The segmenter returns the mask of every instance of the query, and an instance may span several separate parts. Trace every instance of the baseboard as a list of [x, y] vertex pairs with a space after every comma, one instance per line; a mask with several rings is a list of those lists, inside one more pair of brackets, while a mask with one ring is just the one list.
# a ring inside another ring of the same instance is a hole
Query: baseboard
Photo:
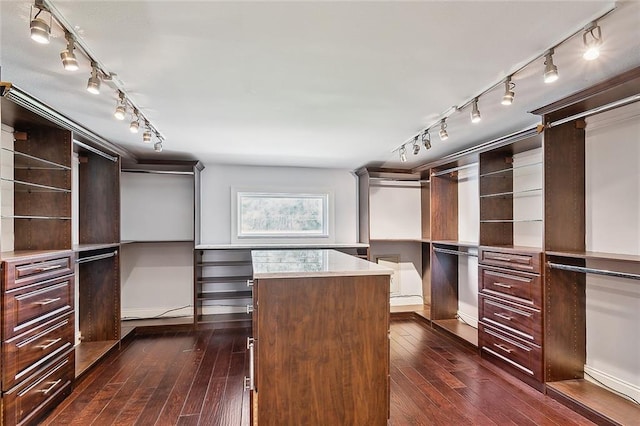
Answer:
[[585, 375], [584, 379], [598, 385], [603, 384], [612, 389], [624, 395], [626, 395], [640, 402], [640, 387], [611, 375], [607, 373], [589, 366], [585, 364], [584, 369]]
[[193, 316], [193, 307], [184, 307], [176, 309], [173, 307], [154, 307], [150, 308], [121, 308], [121, 315], [122, 319], [147, 319], [159, 317], [172, 317]]
[[411, 296], [395, 295], [390, 298], [390, 306], [413, 305], [422, 305], [424, 304], [422, 296]]

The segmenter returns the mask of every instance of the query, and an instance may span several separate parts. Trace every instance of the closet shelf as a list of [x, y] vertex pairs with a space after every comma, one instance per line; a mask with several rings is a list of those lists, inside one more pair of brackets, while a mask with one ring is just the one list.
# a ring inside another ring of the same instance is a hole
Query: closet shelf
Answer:
[[197, 323], [228, 323], [247, 322], [249, 327], [252, 316], [244, 312], [243, 312], [241, 313], [235, 313], [213, 314], [205, 314], [197, 316]]
[[636, 263], [640, 263], [640, 255], [634, 254], [615, 253], [607, 252], [581, 251], [547, 251], [544, 253], [548, 256], [554, 256], [570, 258], [590, 260], [605, 260], [629, 262]]
[[31, 220], [69, 220], [73, 219], [71, 217], [61, 216], [36, 216], [14, 215], [10, 215], [8, 216], [2, 216], [2, 219], [8, 219]]
[[200, 262], [196, 264], [196, 266], [205, 267], [228, 266], [251, 266], [252, 262], [249, 260], [235, 261], [231, 261], [222, 260], [218, 261], [210, 261]]
[[433, 240], [430, 242], [434, 245], [445, 245], [459, 247], [477, 248], [479, 243], [475, 242], [464, 241], [448, 240]]
[[480, 223], [514, 223], [539, 222], [543, 222], [543, 219], [523, 219], [519, 220], [511, 219], [497, 219], [493, 220], [480, 220]]
[[482, 195], [480, 195], [480, 198], [491, 198], [496, 197], [509, 198], [513, 197], [514, 198], [520, 196], [533, 196], [542, 195], [542, 188], [535, 188], [531, 189], [517, 191], [513, 191], [497, 193], [493, 193]]
[[537, 163], [532, 163], [503, 169], [495, 171], [480, 174], [479, 176], [480, 178], [485, 177], [491, 176], [500, 177], [495, 175], [503, 174], [517, 170], [524, 169], [537, 166], [542, 166], [542, 162], [535, 162]]
[[0, 179], [4, 182], [9, 182], [14, 184], [14, 192], [50, 192], [71, 193], [71, 189], [60, 188], [52, 186], [38, 184], [11, 179], [5, 178]]
[[63, 171], [71, 170], [71, 167], [47, 160], [31, 155], [22, 152], [16, 151], [6, 148], [2, 148], [2, 151], [7, 152], [14, 155], [14, 161], [13, 163], [14, 169], [19, 169], [50, 170], [65, 170]]
[[250, 299], [252, 296], [252, 291], [231, 291], [227, 292], [204, 292], [197, 295], [198, 299], [203, 300], [219, 300], [242, 299]]
[[196, 281], [201, 284], [210, 283], [228, 283], [245, 282], [245, 283], [253, 278], [250, 274], [246, 276], [239, 276], [217, 277], [202, 277], [197, 279]]

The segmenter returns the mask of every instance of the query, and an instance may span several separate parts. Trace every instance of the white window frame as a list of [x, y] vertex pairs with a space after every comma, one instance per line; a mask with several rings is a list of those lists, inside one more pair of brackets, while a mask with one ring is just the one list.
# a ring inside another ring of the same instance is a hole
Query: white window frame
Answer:
[[[268, 243], [270, 239], [275, 243], [299, 243], [312, 242], [319, 243], [332, 242], [334, 238], [333, 233], [334, 216], [333, 211], [333, 192], [323, 189], [291, 189], [283, 190], [244, 188], [232, 188], [232, 198], [231, 202], [232, 212], [231, 240], [235, 243]], [[244, 196], [275, 198], [310, 198], [322, 200], [322, 213], [323, 229], [318, 233], [291, 232], [273, 233], [243, 233], [241, 229], [242, 217], [242, 200]]]

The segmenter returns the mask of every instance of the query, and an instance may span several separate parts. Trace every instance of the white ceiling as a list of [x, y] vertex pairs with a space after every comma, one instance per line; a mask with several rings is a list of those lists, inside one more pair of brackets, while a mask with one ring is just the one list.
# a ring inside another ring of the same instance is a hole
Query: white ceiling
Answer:
[[543, 59], [538, 60], [514, 77], [516, 97], [512, 107], [501, 106], [502, 86], [479, 99], [483, 122], [471, 125], [467, 108], [449, 119], [449, 140], [441, 142], [433, 131], [433, 148], [401, 164], [394, 149], [433, 122], [450, 107], [465, 102], [613, 7], [611, 1], [412, 1], [335, 2], [323, 1], [280, 2], [264, 1], [53, 1], [54, 5], [77, 30], [88, 47], [108, 71], [117, 73], [129, 94], [166, 139], [164, 152], [157, 154], [111, 115], [116, 105], [116, 91], [104, 89], [100, 96], [89, 95], [85, 89], [90, 67], [82, 57], [80, 70], [74, 73], [63, 71], [58, 54], [66, 47], [62, 32], [56, 28], [51, 45], [39, 45], [29, 39], [29, 10], [32, 2], [1, 0], [0, 5], [1, 34], [0, 79], [11, 82], [103, 137], [119, 144], [140, 157], [194, 159], [209, 163], [304, 166], [355, 169], [364, 165], [415, 166], [469, 146], [522, 129], [539, 121], [529, 111], [640, 64], [640, 2], [617, 3], [617, 10], [600, 21], [604, 41], [602, 57], [590, 63], [581, 59], [582, 41], [580, 35], [557, 49], [554, 58], [561, 78], [551, 86], [542, 83]]

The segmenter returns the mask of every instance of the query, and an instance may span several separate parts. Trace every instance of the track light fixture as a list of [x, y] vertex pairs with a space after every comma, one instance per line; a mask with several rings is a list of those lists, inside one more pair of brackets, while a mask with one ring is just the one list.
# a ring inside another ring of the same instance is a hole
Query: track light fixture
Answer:
[[421, 137], [421, 140], [426, 150], [428, 150], [430, 149], [432, 145], [431, 144], [430, 134], [427, 129], [427, 131], [424, 131]]
[[481, 121], [481, 116], [480, 112], [478, 108], [478, 98], [475, 98], [472, 103], [471, 120], [472, 123], [477, 123]]
[[593, 60], [599, 57], [600, 52], [600, 48], [602, 44], [601, 28], [596, 22], [592, 22], [589, 26], [586, 27], [583, 36], [583, 41], [585, 48], [583, 55], [584, 60]]
[[162, 152], [163, 148], [162, 143], [162, 141], [160, 140], [154, 144], [154, 151], [160, 153], [158, 152]]
[[131, 133], [138, 133], [139, 129], [139, 114], [137, 109], [134, 109], [134, 110], [132, 114], [132, 120], [130, 123], [129, 129]]
[[545, 58], [544, 83], [551, 83], [555, 82], [558, 78], [558, 72], [557, 68], [554, 64], [552, 55], [555, 53], [553, 48], [547, 51], [544, 56]]
[[404, 145], [402, 145], [399, 150], [400, 160], [402, 162], [406, 162], [407, 160], [406, 149]]
[[100, 79], [99, 71], [96, 64], [92, 62], [92, 69], [90, 78], [88, 80], [87, 87], [87, 91], [91, 93], [96, 95], [100, 93], [101, 77]]
[[502, 99], [501, 104], [507, 106], [512, 104], [515, 94], [513, 90], [515, 87], [515, 83], [512, 83], [511, 78], [511, 76], [510, 76], [506, 78], [505, 83], [505, 91]]
[[[41, 44], [49, 44], [50, 40], [51, 27], [52, 23], [52, 15], [41, 2], [36, 0], [33, 6], [31, 6], [30, 19], [30, 35], [31, 39]], [[48, 23], [45, 17], [48, 13], [49, 16]], [[45, 16], [41, 16], [44, 12]]]
[[421, 147], [420, 146], [418, 143], [418, 138], [417, 134], [414, 138], [413, 143], [413, 155], [417, 155], [419, 152]]
[[149, 127], [149, 123], [146, 119], [145, 122], [145, 130], [143, 134], [143, 142], [146, 143], [150, 143], [151, 141], [151, 136], [152, 138], [151, 132]]
[[63, 51], [60, 54], [64, 69], [68, 71], [75, 71], [79, 68], [77, 59], [74, 52], [75, 46], [75, 41], [72, 35], [66, 32], [65, 37], [67, 41], [67, 48]]
[[439, 136], [442, 142], [448, 139], [448, 133], [446, 129], [447, 127], [446, 120], [444, 117], [441, 121], [439, 133]]
[[126, 99], [124, 94], [120, 90], [118, 93], [119, 98], [117, 104], [114, 114], [114, 117], [118, 120], [124, 120], [124, 119], [126, 115]]

